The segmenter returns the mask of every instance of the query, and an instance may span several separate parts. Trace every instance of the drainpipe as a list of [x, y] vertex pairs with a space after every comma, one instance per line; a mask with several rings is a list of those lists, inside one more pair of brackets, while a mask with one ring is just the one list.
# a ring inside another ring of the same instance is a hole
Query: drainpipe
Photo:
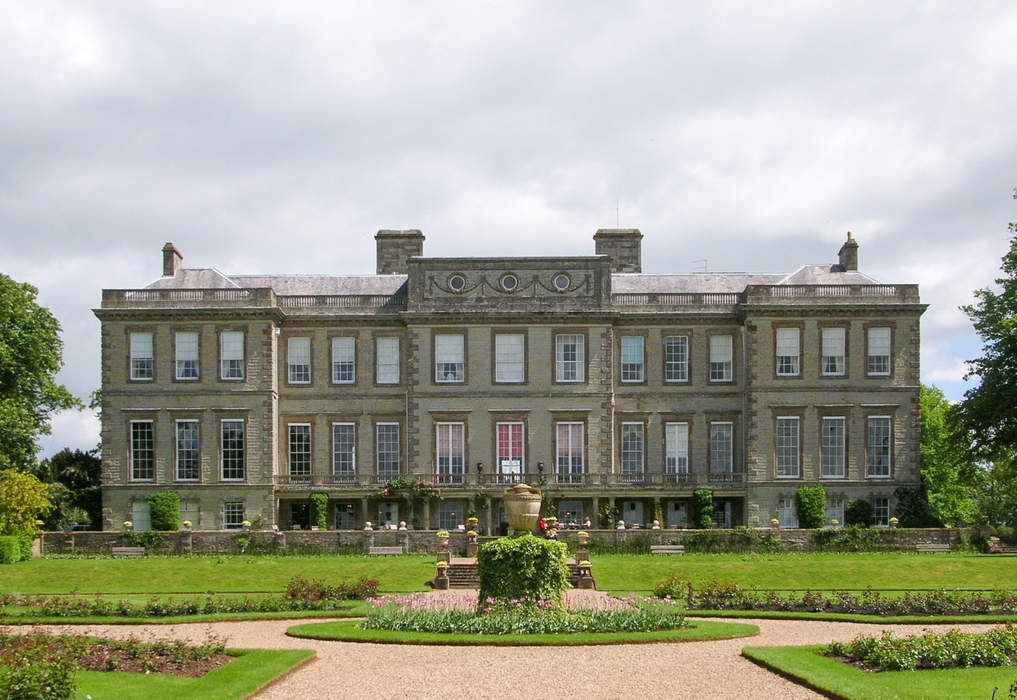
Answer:
[[615, 464], [616, 460], [615, 439], [615, 412], [616, 408], [615, 385], [614, 344], [614, 332], [613, 326], [608, 329], [609, 342], [609, 352], [610, 400], [610, 436], [611, 452], [610, 461], [611, 473], [613, 476], [616, 472]]
[[[747, 398], [749, 387], [749, 379], [747, 373], [748, 365], [746, 331], [746, 322], [744, 318], [740, 326], [742, 364], [741, 382], [742, 380], [741, 403], [742, 428], [741, 437], [741, 457], [746, 491], [747, 493], [747, 457], [748, 431]], [[748, 525], [747, 498], [743, 497], [743, 524]]]

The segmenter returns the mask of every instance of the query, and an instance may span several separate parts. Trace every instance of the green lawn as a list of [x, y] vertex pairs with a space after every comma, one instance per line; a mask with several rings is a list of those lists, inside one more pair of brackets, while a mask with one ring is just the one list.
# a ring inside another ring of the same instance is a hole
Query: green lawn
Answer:
[[[698, 584], [716, 580], [738, 583], [746, 587], [785, 589], [886, 589], [991, 588], [1012, 586], [1017, 577], [1017, 557], [957, 553], [926, 555], [903, 553], [816, 554], [692, 554], [680, 556], [598, 555], [593, 560], [597, 589], [608, 591], [648, 591], [672, 573]], [[434, 574], [434, 558], [423, 554], [394, 557], [341, 556], [284, 556], [152, 557], [133, 559], [40, 559], [3, 566], [0, 578], [0, 593], [112, 593], [121, 594], [282, 591], [290, 578], [299, 575], [309, 579], [352, 580], [365, 577], [379, 580], [382, 592], [426, 591], [426, 583]]]
[[869, 673], [818, 654], [818, 646], [806, 647], [750, 647], [743, 649], [743, 655], [761, 665], [826, 694], [830, 697], [857, 700], [886, 700], [898, 698], [948, 699], [963, 698], [993, 698], [993, 688], [998, 688], [997, 698], [1006, 698], [1011, 684], [1017, 680], [1017, 667], [949, 669]]
[[98, 672], [84, 671], [76, 673], [77, 685], [76, 698], [116, 698], [120, 700], [149, 700], [156, 697], [162, 700], [182, 700], [199, 697], [205, 700], [230, 700], [248, 697], [284, 673], [314, 656], [314, 651], [298, 650], [270, 651], [265, 650], [244, 650], [236, 652], [238, 658], [198, 679], [168, 675], [119, 672]]

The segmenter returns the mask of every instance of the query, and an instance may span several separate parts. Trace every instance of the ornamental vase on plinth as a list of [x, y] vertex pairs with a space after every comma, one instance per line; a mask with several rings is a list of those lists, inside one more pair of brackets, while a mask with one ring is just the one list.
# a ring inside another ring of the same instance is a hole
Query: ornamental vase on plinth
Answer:
[[528, 533], [532, 531], [539, 518], [541, 499], [541, 493], [539, 489], [521, 483], [509, 488], [505, 489], [503, 493], [503, 501], [506, 519], [513, 531]]

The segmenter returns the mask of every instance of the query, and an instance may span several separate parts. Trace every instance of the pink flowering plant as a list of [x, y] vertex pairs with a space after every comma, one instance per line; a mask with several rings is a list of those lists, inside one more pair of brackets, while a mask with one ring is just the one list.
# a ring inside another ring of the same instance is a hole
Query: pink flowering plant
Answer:
[[405, 497], [408, 501], [421, 502], [430, 498], [436, 498], [440, 496], [440, 489], [432, 481], [426, 482], [419, 478], [410, 478], [405, 475], [383, 482], [375, 496], [381, 498], [392, 498]]
[[369, 611], [362, 625], [366, 629], [419, 632], [499, 635], [616, 632], [641, 632], [676, 629], [686, 625], [683, 606], [668, 601], [631, 596], [623, 599], [602, 597], [594, 600], [565, 595], [563, 603], [543, 599], [497, 600], [491, 597], [478, 600], [472, 592], [449, 591], [440, 593], [381, 596], [367, 600]]

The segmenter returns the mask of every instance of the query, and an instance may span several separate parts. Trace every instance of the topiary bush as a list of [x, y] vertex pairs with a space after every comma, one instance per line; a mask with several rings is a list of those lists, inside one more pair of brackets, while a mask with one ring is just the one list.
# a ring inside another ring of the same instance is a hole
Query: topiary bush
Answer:
[[569, 587], [569, 572], [566, 562], [568, 548], [565, 542], [540, 539], [528, 533], [514, 538], [503, 538], [481, 545], [477, 554], [477, 567], [480, 586], [478, 603], [482, 604], [490, 598], [497, 602], [506, 602], [511, 600], [535, 602], [543, 599], [554, 606], [562, 606], [562, 592]]
[[0, 564], [10, 564], [15, 563], [21, 560], [21, 549], [18, 537], [11, 535], [0, 536]]
[[163, 531], [177, 530], [179, 525], [179, 494], [167, 491], [152, 494], [147, 498], [150, 509], [152, 530]]
[[327, 510], [328, 496], [324, 493], [312, 493], [309, 498], [310, 502], [309, 513], [310, 526], [323, 530], [327, 529]]
[[873, 509], [871, 504], [865, 500], [856, 500], [849, 503], [845, 508], [845, 525], [856, 525], [862, 527], [869, 527], [872, 521]]
[[825, 520], [825, 506], [826, 500], [825, 491], [821, 485], [798, 487], [796, 502], [799, 527], [806, 529], [817, 529], [823, 527]]
[[692, 513], [692, 521], [693, 527], [700, 529], [710, 529], [712, 525], [713, 504], [712, 491], [704, 489], [700, 489], [693, 492]]

